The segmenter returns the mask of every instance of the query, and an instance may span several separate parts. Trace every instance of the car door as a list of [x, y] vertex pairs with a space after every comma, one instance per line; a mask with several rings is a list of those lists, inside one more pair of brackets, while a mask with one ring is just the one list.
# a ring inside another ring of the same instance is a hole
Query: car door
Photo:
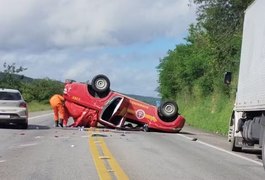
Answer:
[[103, 108], [101, 114], [100, 112], [99, 121], [100, 123], [111, 127], [117, 127], [119, 128], [123, 126], [125, 120], [124, 117], [126, 115], [128, 106], [128, 98], [121, 96], [116, 96], [106, 103], [106, 104]]

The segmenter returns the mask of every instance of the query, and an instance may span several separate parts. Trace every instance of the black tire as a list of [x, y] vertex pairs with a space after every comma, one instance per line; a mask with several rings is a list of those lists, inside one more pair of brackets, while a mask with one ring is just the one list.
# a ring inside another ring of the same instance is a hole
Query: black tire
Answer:
[[25, 123], [20, 125], [22, 129], [28, 129], [28, 123]]
[[262, 160], [264, 169], [265, 171], [265, 128], [263, 127], [264, 130], [263, 133], [262, 148]]
[[231, 127], [232, 133], [231, 131], [231, 136], [230, 149], [235, 152], [241, 152], [242, 150], [242, 148], [240, 147], [235, 146], [236, 138], [235, 136], [234, 138], [235, 130], [235, 124], [234, 115], [233, 113], [230, 125]]
[[163, 102], [160, 106], [158, 110], [159, 111], [159, 115], [161, 119], [162, 120], [166, 122], [170, 122], [174, 120], [175, 120], [175, 119], [178, 115], [178, 107], [176, 103], [177, 102], [171, 101], [165, 101], [167, 102]]
[[234, 137], [232, 137], [231, 143], [231, 147], [230, 147], [232, 151], [237, 152], [241, 152], [242, 150], [242, 148], [240, 147], [236, 147], [235, 144], [236, 138]]
[[92, 79], [91, 85], [94, 91], [98, 93], [107, 93], [110, 89], [110, 82], [107, 76], [101, 74], [96, 76]]

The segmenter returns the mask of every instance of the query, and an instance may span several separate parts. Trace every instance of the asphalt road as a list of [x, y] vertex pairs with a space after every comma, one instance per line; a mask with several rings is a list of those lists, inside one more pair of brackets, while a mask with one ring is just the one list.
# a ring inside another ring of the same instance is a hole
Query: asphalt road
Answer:
[[[0, 180], [23, 180], [76, 179], [80, 180], [87, 179], [91, 180], [104, 179], [111, 179], [154, 180], [159, 180], [163, 179], [172, 180], [180, 179], [195, 180], [221, 180], [225, 179], [242, 180], [265, 180], [265, 172], [262, 166], [260, 153], [236, 153], [229, 151], [229, 144], [224, 137], [203, 132], [186, 126], [181, 133], [177, 134], [152, 132], [124, 131], [110, 130], [102, 128], [81, 131], [76, 128], [53, 128], [52, 114], [48, 111], [41, 114], [37, 113], [32, 114], [29, 123], [30, 125], [28, 130], [17, 129], [11, 126], [0, 128]], [[104, 166], [107, 170], [104, 173]]]

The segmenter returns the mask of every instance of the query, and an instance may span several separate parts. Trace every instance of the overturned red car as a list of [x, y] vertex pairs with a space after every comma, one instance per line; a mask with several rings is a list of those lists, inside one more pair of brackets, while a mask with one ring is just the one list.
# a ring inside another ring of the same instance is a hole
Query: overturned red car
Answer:
[[184, 117], [178, 113], [178, 107], [176, 103], [172, 101], [163, 102], [157, 109], [157, 107], [135, 99], [114, 91], [110, 89], [110, 82], [107, 76], [101, 74], [94, 77], [90, 83], [86, 83], [76, 82], [72, 80], [66, 80], [64, 92], [65, 106], [68, 112], [68, 117], [72, 117], [74, 120], [74, 126], [96, 127], [99, 123], [109, 128], [126, 129], [138, 129], [146, 131], [152, 130], [155, 131], [174, 132], [178, 132], [183, 128], [185, 121]]

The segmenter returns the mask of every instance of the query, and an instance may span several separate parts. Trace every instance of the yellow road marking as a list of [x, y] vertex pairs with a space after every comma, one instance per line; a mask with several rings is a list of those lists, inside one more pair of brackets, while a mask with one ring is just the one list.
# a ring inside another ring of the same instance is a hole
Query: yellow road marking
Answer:
[[89, 145], [90, 149], [99, 177], [100, 180], [110, 180], [114, 179], [123, 180], [127, 180], [129, 179], [116, 160], [109, 150], [103, 138], [101, 137], [93, 137], [91, 131], [88, 132], [89, 136]]

